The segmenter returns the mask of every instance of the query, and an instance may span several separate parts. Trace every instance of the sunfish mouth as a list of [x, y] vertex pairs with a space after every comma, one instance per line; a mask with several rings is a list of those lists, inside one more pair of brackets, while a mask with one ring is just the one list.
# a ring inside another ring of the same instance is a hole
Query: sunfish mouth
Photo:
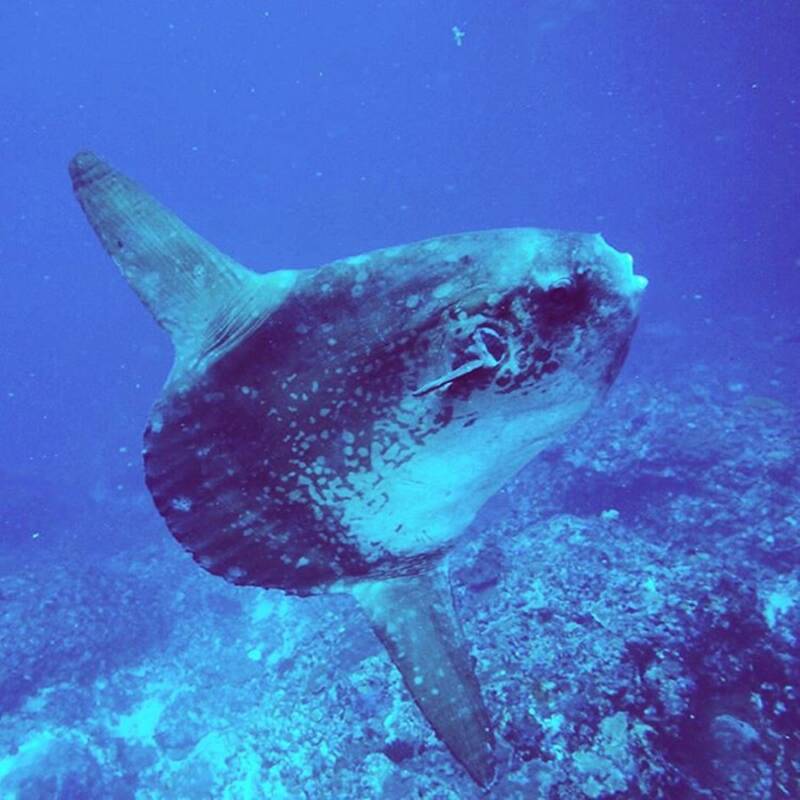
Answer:
[[648, 284], [648, 280], [645, 276], [634, 273], [634, 260], [630, 253], [617, 250], [606, 242], [602, 234], [597, 234], [594, 243], [597, 256], [602, 259], [607, 268], [607, 277], [614, 288], [622, 295], [638, 299]]

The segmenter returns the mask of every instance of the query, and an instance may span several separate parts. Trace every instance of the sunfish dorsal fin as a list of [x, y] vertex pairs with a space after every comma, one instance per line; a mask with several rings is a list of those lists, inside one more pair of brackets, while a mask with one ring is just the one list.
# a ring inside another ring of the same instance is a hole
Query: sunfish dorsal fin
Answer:
[[126, 279], [163, 328], [169, 333], [176, 349], [176, 367], [181, 368], [228, 349], [284, 298], [294, 280], [295, 272], [287, 270], [260, 275], [249, 270], [221, 252], [193, 231], [134, 182], [90, 152], [80, 152], [71, 160], [69, 168], [75, 194], [99, 239]]
[[402, 675], [405, 683], [425, 717], [454, 756], [480, 785], [488, 786], [494, 778], [494, 740], [490, 722], [472, 666], [469, 652], [455, 612], [448, 578], [441, 569], [429, 574], [383, 580], [361, 581], [350, 590], [367, 615], [374, 630]]

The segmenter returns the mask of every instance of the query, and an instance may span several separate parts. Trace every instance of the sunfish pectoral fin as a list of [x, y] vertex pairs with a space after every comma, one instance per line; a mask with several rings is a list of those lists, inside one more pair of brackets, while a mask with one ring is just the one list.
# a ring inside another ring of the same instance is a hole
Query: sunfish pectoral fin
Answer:
[[446, 373], [419, 387], [411, 393], [415, 396], [419, 396], [427, 394], [439, 388], [447, 386], [460, 378], [472, 373], [479, 369], [482, 369], [485, 365], [482, 361], [476, 359]]
[[416, 703], [439, 737], [476, 782], [483, 786], [490, 785], [494, 776], [494, 737], [467, 646], [454, 607], [448, 579], [442, 571], [431, 574], [374, 581], [363, 581], [353, 586], [352, 593], [366, 613], [373, 628], [400, 672]]
[[69, 168], [75, 194], [102, 244], [140, 298], [170, 335], [176, 348], [177, 362], [197, 360], [210, 353], [226, 349], [283, 299], [292, 282], [294, 272], [284, 271], [259, 275], [237, 263], [194, 232], [135, 183], [92, 153], [82, 151], [71, 160]]

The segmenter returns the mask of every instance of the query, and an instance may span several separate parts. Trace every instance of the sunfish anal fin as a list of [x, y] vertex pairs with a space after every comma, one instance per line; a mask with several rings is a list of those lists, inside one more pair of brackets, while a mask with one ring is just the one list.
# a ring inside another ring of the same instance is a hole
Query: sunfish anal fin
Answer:
[[260, 275], [249, 270], [221, 252], [193, 231], [134, 182], [90, 152], [80, 152], [72, 159], [69, 166], [75, 194], [104, 248], [115, 261], [123, 275], [163, 328], [169, 333], [176, 348], [176, 368], [187, 367], [209, 355], [217, 355], [231, 347], [282, 301], [292, 284], [295, 273], [287, 270]]
[[448, 578], [440, 569], [432, 573], [417, 576], [358, 582], [350, 590], [367, 615], [375, 632], [386, 648], [418, 706], [439, 737], [476, 782], [482, 786], [490, 785], [494, 777], [494, 736], [460, 624], [456, 616]]

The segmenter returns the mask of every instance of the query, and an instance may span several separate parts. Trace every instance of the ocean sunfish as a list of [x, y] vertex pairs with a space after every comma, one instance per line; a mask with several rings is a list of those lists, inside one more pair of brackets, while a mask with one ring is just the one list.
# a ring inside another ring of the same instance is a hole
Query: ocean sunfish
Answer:
[[235, 584], [276, 588], [298, 595], [344, 591], [356, 599], [434, 731], [478, 784], [488, 786], [494, 777], [494, 736], [452, 600], [443, 558], [487, 500], [542, 449], [579, 419], [613, 382], [627, 353], [646, 279], [633, 273], [631, 257], [610, 247], [600, 235], [521, 228], [464, 233], [376, 251], [310, 269], [255, 273], [218, 251], [131, 181], [92, 153], [81, 152], [69, 164], [75, 194], [107, 253], [174, 343], [175, 361], [143, 435], [147, 487], [173, 535], [205, 569]]

